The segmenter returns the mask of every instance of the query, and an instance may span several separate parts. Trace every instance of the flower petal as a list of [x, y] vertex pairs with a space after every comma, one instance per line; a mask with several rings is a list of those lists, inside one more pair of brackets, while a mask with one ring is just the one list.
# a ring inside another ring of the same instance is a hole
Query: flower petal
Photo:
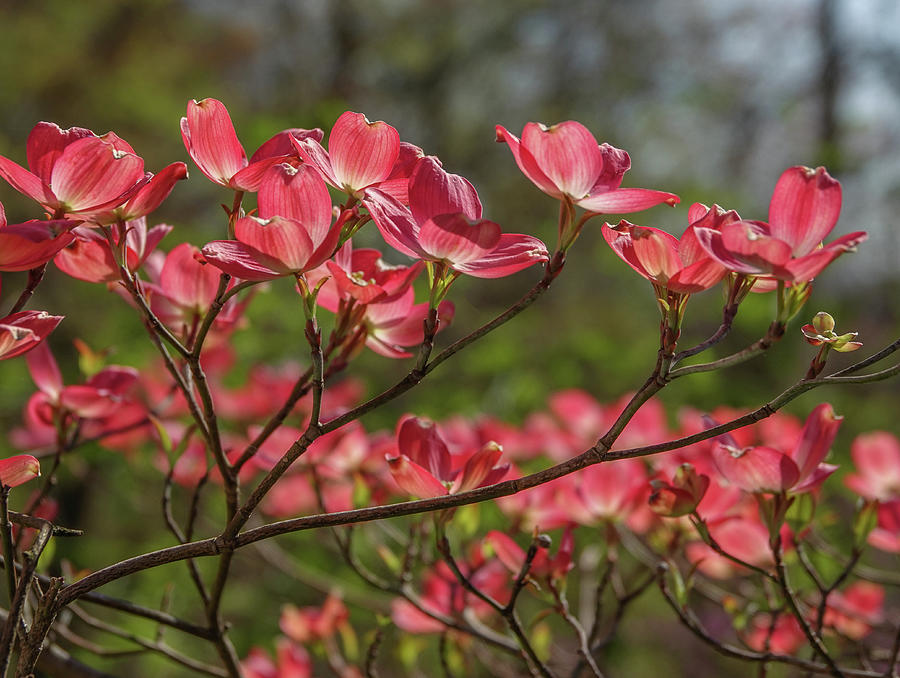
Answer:
[[421, 226], [430, 218], [440, 215], [462, 213], [470, 220], [479, 220], [482, 215], [482, 206], [475, 189], [464, 177], [446, 172], [435, 157], [428, 156], [419, 160], [409, 179], [409, 191], [410, 209], [417, 223]]
[[800, 440], [791, 455], [800, 472], [800, 480], [807, 478], [820, 464], [828, 453], [844, 418], [836, 415], [831, 405], [827, 403], [820, 403], [808, 417], [801, 433]]
[[680, 202], [680, 198], [674, 194], [657, 190], [638, 188], [620, 188], [606, 192], [592, 193], [583, 199], [576, 201], [576, 204], [589, 211], [602, 214], [621, 214], [641, 211], [663, 203], [673, 206]]
[[511, 275], [526, 268], [549, 259], [549, 253], [543, 242], [538, 239], [528, 235], [514, 234], [502, 234], [496, 247], [480, 258], [463, 263], [454, 264], [454, 269], [462, 273], [480, 278], [491, 279]]
[[547, 178], [563, 193], [578, 201], [588, 196], [603, 168], [604, 158], [596, 139], [586, 127], [575, 121], [566, 121], [549, 127], [536, 123], [527, 123], [523, 131], [521, 143]]
[[713, 449], [713, 460], [720, 474], [732, 484], [747, 492], [780, 492], [788, 489], [795, 485], [800, 476], [798, 467], [790, 457], [773, 448], [762, 446], [739, 450], [718, 443]]
[[370, 122], [363, 114], [347, 111], [339, 117], [331, 131], [328, 144], [331, 163], [335, 176], [340, 186], [354, 192], [384, 180], [390, 174], [399, 153], [400, 142], [397, 130], [383, 121]]
[[200, 101], [192, 100], [187, 104], [187, 116], [181, 119], [182, 136], [187, 151], [203, 173], [214, 182], [227, 187], [231, 178], [248, 164], [246, 154], [237, 137], [233, 124], [226, 108], [219, 100], [208, 98]]
[[769, 209], [769, 220], [772, 236], [791, 244], [794, 257], [810, 253], [828, 235], [838, 220], [842, 199], [840, 183], [832, 178], [822, 166], [814, 169], [798, 166], [786, 170], [779, 179], [774, 190]]
[[142, 158], [120, 149], [119, 139], [110, 133], [102, 137], [88, 137], [75, 141], [67, 146], [53, 167], [50, 186], [54, 194], [70, 213], [105, 207], [109, 202], [125, 196], [126, 192], [140, 182], [144, 175]]
[[241, 242], [281, 263], [283, 272], [297, 272], [305, 270], [315, 249], [315, 245], [303, 224], [293, 219], [275, 216], [265, 220], [250, 216], [239, 219], [235, 225], [235, 236]]
[[331, 226], [332, 208], [331, 198], [326, 185], [320, 174], [307, 164], [296, 167], [282, 163], [269, 168], [265, 173], [259, 186], [258, 203], [260, 217], [265, 218], [280, 216], [299, 222], [305, 227], [312, 243], [317, 246], [325, 239]]
[[420, 247], [435, 261], [446, 261], [453, 265], [457, 263], [462, 264], [477, 260], [485, 256], [499, 244], [501, 233], [500, 225], [488, 220], [470, 221], [464, 214], [442, 214], [429, 219], [422, 225], [419, 234]]
[[34, 457], [30, 455], [15, 455], [15, 456], [0, 460], [0, 484], [9, 487], [15, 487], [41, 475], [40, 462]]
[[411, 495], [421, 498], [427, 498], [443, 496], [448, 494], [447, 488], [436, 478], [424, 468], [404, 455], [396, 457], [386, 457], [392, 477], [400, 488]]

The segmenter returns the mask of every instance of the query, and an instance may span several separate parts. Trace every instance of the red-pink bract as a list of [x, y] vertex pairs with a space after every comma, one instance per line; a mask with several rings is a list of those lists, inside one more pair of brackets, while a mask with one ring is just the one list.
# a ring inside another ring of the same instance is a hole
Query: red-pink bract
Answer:
[[[370, 187], [377, 185], [389, 178], [400, 154], [400, 142], [397, 130], [383, 121], [370, 122], [363, 114], [347, 111], [338, 118], [330, 133], [327, 152], [315, 141], [293, 141], [294, 145], [301, 158], [319, 171], [327, 183], [337, 189], [359, 197]], [[403, 175], [402, 165], [397, 174]]]
[[852, 490], [866, 499], [885, 501], [900, 498], [900, 441], [892, 433], [877, 431], [858, 436], [851, 445], [851, 454], [857, 472], [845, 477], [844, 482]]
[[40, 464], [36, 458], [30, 455], [18, 455], [0, 460], [0, 485], [8, 487], [15, 487], [24, 483], [40, 475]]
[[539, 123], [527, 123], [523, 131], [521, 140], [500, 125], [496, 126], [497, 141], [507, 143], [519, 168], [540, 190], [555, 198], [569, 200], [591, 212], [621, 214], [640, 211], [662, 203], [674, 205], [680, 201], [677, 195], [656, 190], [620, 187], [624, 175], [632, 164], [627, 153], [608, 144], [599, 145], [591, 132], [578, 122], [567, 121], [548, 127]]
[[21, 311], [0, 319], [0, 360], [16, 357], [33, 349], [41, 343], [58, 325], [64, 317], [50, 315], [44, 311]]

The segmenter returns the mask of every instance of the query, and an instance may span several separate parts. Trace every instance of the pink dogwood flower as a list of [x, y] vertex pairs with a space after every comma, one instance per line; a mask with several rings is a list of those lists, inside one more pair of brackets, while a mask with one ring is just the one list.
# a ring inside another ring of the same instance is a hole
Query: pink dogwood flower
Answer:
[[769, 222], [742, 220], [724, 225], [719, 229], [698, 229], [696, 234], [699, 242], [706, 252], [729, 270], [747, 275], [769, 277], [795, 284], [810, 281], [840, 255], [853, 250], [868, 237], [865, 232], [854, 232], [841, 237], [824, 246], [820, 244], [834, 227], [838, 218], [842, 201], [840, 184], [830, 176], [822, 166], [814, 169], [798, 166], [785, 171], [776, 184], [769, 207]]
[[339, 596], [330, 593], [321, 607], [311, 606], [300, 608], [290, 604], [282, 607], [279, 625], [282, 632], [292, 640], [301, 644], [306, 644], [328, 638], [336, 634], [341, 627], [347, 625], [350, 613]]
[[397, 446], [394, 454], [385, 455], [392, 475], [400, 488], [408, 493], [421, 498], [442, 496], [496, 483], [504, 477], [509, 469], [509, 464], [497, 465], [503, 450], [497, 443], [489, 442], [471, 455], [460, 468], [455, 468], [454, 460], [432, 421], [412, 416], [401, 419], [397, 432]]
[[664, 289], [684, 296], [710, 288], [721, 280], [727, 272], [726, 268], [709, 256], [701, 247], [695, 234], [696, 228], [708, 228], [710, 224], [728, 223], [731, 219], [728, 213], [721, 213], [712, 208], [706, 210], [694, 209], [695, 205], [691, 211], [692, 222], [680, 239], [657, 228], [637, 226], [623, 219], [617, 226], [603, 225], [604, 238], [620, 258], [639, 274], [653, 284], [661, 298], [666, 298], [661, 293]]
[[847, 486], [859, 495], [870, 500], [888, 501], [894, 499], [900, 499], [900, 441], [892, 433], [880, 431], [863, 434], [854, 439], [851, 446], [851, 455], [857, 471], [845, 477], [844, 481]]
[[308, 653], [302, 646], [298, 645], [286, 638], [281, 637], [276, 644], [276, 657], [277, 663], [272, 661], [267, 652], [259, 647], [253, 647], [246, 658], [241, 663], [241, 669], [248, 678], [312, 678], [313, 672], [313, 663]]
[[241, 191], [257, 191], [266, 169], [294, 155], [291, 144], [296, 139], [309, 139], [320, 140], [323, 134], [322, 130], [290, 129], [282, 131], [267, 141], [249, 159], [238, 139], [232, 122], [225, 105], [216, 99], [209, 98], [198, 101], [188, 101], [186, 117], [181, 119], [181, 131], [184, 144], [188, 152], [201, 171], [213, 182], [225, 187]]
[[823, 622], [825, 627], [832, 629], [844, 636], [854, 640], [860, 640], [869, 634], [874, 626], [884, 621], [884, 608], [885, 592], [883, 586], [867, 581], [857, 581], [850, 585], [844, 591], [834, 591], [828, 598]]
[[[563, 534], [556, 556], [550, 557], [546, 548], [539, 548], [531, 563], [529, 575], [533, 577], [554, 580], [562, 579], [574, 566], [573, 559], [574, 542], [571, 526], [567, 526]], [[517, 576], [521, 571], [526, 559], [526, 553], [508, 534], [493, 529], [485, 535], [484, 542], [490, 545], [496, 556], [513, 575]]]
[[750, 623], [748, 631], [745, 635], [744, 640], [751, 649], [760, 652], [767, 650], [779, 654], [792, 654], [805, 645], [808, 640], [797, 620], [792, 614], [779, 614], [773, 623], [769, 614], [754, 615]]
[[236, 240], [210, 242], [202, 249], [205, 260], [222, 271], [244, 280], [261, 281], [303, 272], [319, 266], [331, 257], [339, 241], [343, 220], [339, 219], [332, 225], [331, 201], [325, 184], [316, 172], [307, 165], [296, 167], [283, 163], [268, 169], [259, 185], [259, 216], [248, 216], [237, 220], [234, 227]]
[[520, 170], [544, 193], [561, 200], [569, 200], [591, 212], [624, 214], [643, 210], [662, 203], [674, 205], [679, 202], [678, 196], [670, 193], [648, 189], [620, 187], [624, 174], [630, 169], [631, 161], [628, 153], [605, 143], [600, 146], [588, 129], [576, 121], [566, 121], [549, 127], [539, 123], [529, 122], [523, 129], [521, 140], [500, 125], [496, 126], [497, 141], [507, 143]]
[[144, 163], [129, 144], [112, 132], [99, 136], [84, 128], [60, 129], [56, 124], [41, 122], [34, 127], [27, 141], [28, 170], [0, 155], [0, 176], [19, 192], [33, 199], [55, 215], [92, 215], [113, 214], [118, 218], [117, 208], [129, 204], [126, 210], [132, 218], [152, 211], [168, 194], [176, 181], [187, 176], [184, 163], [174, 163], [155, 176], [144, 173]]
[[878, 507], [877, 524], [868, 537], [868, 543], [880, 550], [891, 553], [900, 553], [900, 499], [881, 502]]
[[810, 491], [818, 487], [838, 466], [823, 463], [843, 419], [835, 414], [830, 404], [822, 403], [816, 407], [807, 419], [798, 442], [788, 453], [766, 446], [739, 448], [728, 435], [719, 437], [719, 444], [713, 449], [713, 460], [718, 470], [729, 482], [750, 493], [775, 493], [788, 492], [797, 494]]
[[445, 172], [436, 158], [430, 156], [420, 159], [409, 180], [409, 209], [390, 196], [375, 189], [370, 190], [363, 201], [386, 242], [400, 252], [413, 258], [444, 264], [456, 272], [483, 278], [503, 277], [548, 259], [547, 247], [539, 240], [529, 235], [503, 234], [498, 223], [482, 219], [482, 206], [474, 187], [463, 177]]
[[45, 423], [53, 423], [53, 411], [63, 416], [70, 414], [83, 419], [97, 419], [109, 417], [122, 407], [129, 392], [138, 381], [139, 374], [134, 368], [122, 366], [108, 366], [96, 373], [84, 384], [65, 386], [58, 366], [48, 346], [44, 342], [28, 355], [27, 360], [29, 371], [40, 392], [34, 395], [35, 402], [28, 405], [38, 408]]

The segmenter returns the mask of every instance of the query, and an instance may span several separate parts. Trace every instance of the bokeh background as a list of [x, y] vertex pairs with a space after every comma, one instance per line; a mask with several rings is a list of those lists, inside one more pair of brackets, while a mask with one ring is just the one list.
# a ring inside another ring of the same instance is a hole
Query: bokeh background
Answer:
[[[221, 202], [231, 199], [190, 164], [177, 127], [189, 98], [215, 97], [226, 103], [247, 152], [283, 127], [329, 127], [347, 108], [393, 124], [400, 134], [476, 184], [488, 215], [509, 230], [554, 239], [556, 205], [522, 177], [505, 146], [494, 144], [495, 123], [518, 132], [527, 121], [579, 120], [606, 142], [629, 151], [634, 165], [624, 184], [673, 191], [683, 198], [679, 208], [658, 207], [629, 219], [681, 233], [691, 202], [717, 203], [764, 221], [774, 182], [789, 165], [825, 165], [844, 187], [843, 217], [833, 235], [867, 229], [870, 241], [832, 266], [817, 283], [803, 318], [825, 309], [836, 316], [841, 331], [859, 330], [866, 351], [895, 338], [900, 314], [900, 229], [900, 6], [892, 0], [419, 0], [170, 0], [0, 1], [0, 153], [23, 163], [26, 134], [39, 119], [115, 132], [132, 143], [151, 171], [184, 159], [192, 173], [155, 216], [176, 227], [164, 248], [186, 239], [198, 245], [222, 235]], [[558, 388], [581, 387], [605, 402], [639, 386], [655, 358], [657, 317], [651, 289], [615, 257], [592, 222], [572, 251], [564, 276], [534, 307], [392, 407], [366, 420], [369, 427], [388, 426], [404, 411], [438, 417], [485, 412], [517, 423]], [[50, 341], [73, 380], [77, 368], [71, 339], [82, 336], [94, 349], [113, 348], [115, 361], [145, 365], [149, 353], [140, 323], [122, 313], [108, 293], [52, 270], [32, 305], [68, 316]], [[729, 371], [683, 379], [660, 396], [674, 417], [680, 405], [756, 407], [803, 374], [814, 350], [801, 342], [796, 321], [774, 354]], [[249, 363], [303, 359], [300, 310], [290, 295], [273, 291], [260, 297], [236, 343]], [[141, 487], [127, 462], [104, 461], [96, 451], [84, 463], [105, 462], [63, 479], [69, 517], [115, 515], [109, 505], [150, 512], [130, 497]], [[837, 392], [816, 391], [790, 405], [800, 417], [825, 397], [847, 418], [834, 455], [845, 461], [853, 434], [878, 427], [898, 433], [896, 383]], [[529, 271], [498, 281], [460, 281], [455, 291], [456, 324], [445, 337], [458, 336], [515, 300], [539, 275]], [[33, 388], [20, 360], [1, 367], [0, 421], [7, 431], [19, 421], [22, 403]], [[725, 348], [737, 348], [762, 335], [773, 313], [771, 298], [757, 297], [745, 304]], [[701, 340], [718, 325], [721, 295], [714, 289], [690, 301], [684, 341]], [[396, 377], [405, 366], [364, 355], [357, 370], [372, 390]], [[11, 223], [34, 217], [33, 207], [4, 184], [0, 196]], [[132, 535], [132, 527], [107, 521], [127, 555], [147, 545]], [[626, 639], [615, 651], [634, 662], [632, 649], [646, 650], [646, 638], [630, 647]], [[16, 276], [4, 276], [3, 303], [19, 291]], [[666, 625], [659, 642], [669, 650], [678, 645]], [[159, 587], [166, 576], [151, 575], [142, 584]], [[241, 648], [262, 636], [237, 638]]]

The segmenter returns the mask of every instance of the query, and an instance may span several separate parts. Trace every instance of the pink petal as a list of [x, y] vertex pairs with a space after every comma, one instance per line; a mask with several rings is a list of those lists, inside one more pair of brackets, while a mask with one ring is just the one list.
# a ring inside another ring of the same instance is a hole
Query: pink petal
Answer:
[[621, 214], [641, 211], [663, 203], [673, 206], [680, 202], [680, 198], [674, 194], [656, 190], [637, 188], [620, 188], [606, 192], [592, 193], [582, 200], [577, 200], [576, 204], [589, 211], [602, 214]]
[[631, 160], [628, 153], [607, 143], [602, 143], [599, 148], [603, 159], [602, 169], [589, 194], [609, 192], [619, 188], [625, 173], [631, 168]]
[[607, 519], [624, 519], [626, 512], [631, 509], [638, 494], [647, 487], [647, 478], [645, 466], [637, 459], [625, 459], [591, 466], [580, 472], [580, 493], [587, 507], [597, 517]]
[[720, 231], [722, 227], [728, 224], [740, 221], [740, 216], [733, 210], [727, 211], [715, 204], [710, 209], [699, 203], [695, 203], [689, 210], [689, 226], [680, 239], [678, 251], [682, 261], [686, 266], [698, 260], [709, 256], [698, 240], [695, 229], [702, 228], [711, 229], [715, 231]]
[[169, 165], [151, 178], [149, 182], [143, 185], [128, 202], [124, 208], [122, 218], [127, 221], [137, 219], [145, 216], [156, 210], [163, 201], [168, 197], [177, 181], [188, 179], [187, 166], [182, 162], [177, 162]]
[[774, 190], [769, 210], [769, 219], [772, 236], [791, 244], [794, 257], [810, 253], [832, 230], [838, 219], [842, 200], [840, 184], [830, 176], [823, 167], [811, 168], [797, 166], [786, 170], [779, 179]]
[[448, 495], [448, 490], [441, 482], [425, 469], [405, 456], [401, 455], [393, 458], [386, 457], [392, 477], [402, 490], [418, 498], [428, 498]]
[[296, 161], [293, 156], [270, 156], [249, 164], [234, 175], [228, 183], [228, 187], [237, 190], [248, 192], [257, 192], [265, 175], [272, 166], [285, 162]]
[[63, 318], [62, 316], [52, 316], [43, 311], [21, 311], [0, 319], [0, 359], [9, 359], [30, 351], [41, 344], [48, 335], [53, 331]]
[[63, 408], [83, 418], [92, 419], [110, 416], [120, 407], [120, 400], [107, 392], [87, 385], [72, 385], [64, 388], [60, 394], [60, 403]]
[[92, 131], [84, 128], [74, 127], [63, 131], [56, 123], [38, 122], [29, 135], [26, 147], [28, 164], [31, 171], [44, 183], [49, 185], [54, 165], [66, 147], [73, 142], [82, 138], [95, 136]]
[[791, 492], [797, 494], [815, 490], [819, 488], [823, 482], [839, 468], [837, 465], [821, 463], [810, 474], [810, 475], [791, 488]]
[[616, 254], [641, 276], [653, 281], [653, 276], [644, 266], [643, 262], [636, 256], [631, 230], [635, 225], [623, 220], [614, 228], [607, 223], [603, 225], [602, 232], [605, 239]]
[[[361, 304], [368, 304], [385, 296], [385, 290], [377, 284], [372, 284], [365, 280], [360, 280], [356, 276], [352, 277], [333, 261], [327, 261], [326, 265], [342, 296], [351, 297]], [[323, 293], [319, 292], [320, 305], [327, 308], [321, 299]]]
[[523, 148], [518, 137], [517, 137], [498, 124], [495, 128], [496, 132], [496, 141], [501, 142], [506, 142], [510, 149], [518, 166], [525, 176], [542, 191], [556, 198], [561, 198], [562, 194], [560, 190], [552, 180], [548, 178], [537, 164], [530, 152]]
[[246, 155], [237, 137], [233, 124], [225, 106], [219, 100], [208, 98], [200, 101], [192, 100], [187, 104], [187, 117], [181, 119], [182, 136], [187, 151], [203, 173], [214, 182], [227, 187], [232, 177], [248, 164]]
[[807, 419], [802, 431], [798, 444], [791, 455], [800, 472], [800, 480], [807, 478], [813, 471], [822, 462], [829, 451], [843, 420], [842, 416], [837, 416], [829, 403], [822, 403], [816, 407]]
[[446, 445], [433, 422], [427, 419], [411, 416], [402, 420], [397, 431], [397, 447], [399, 454], [427, 469], [430, 475], [441, 480], [450, 480], [452, 475], [452, 461]]
[[332, 168], [339, 185], [354, 193], [388, 177], [399, 154], [400, 141], [397, 130], [383, 121], [371, 122], [362, 114], [347, 111], [338, 118], [330, 134], [328, 145]]
[[327, 184], [339, 190], [343, 190], [334, 172], [329, 154], [319, 143], [310, 139], [300, 140], [290, 138], [289, 140], [302, 161], [309, 164], [320, 173]]
[[0, 227], [0, 271], [24, 271], [41, 266], [49, 261], [61, 250], [73, 241], [75, 236], [66, 230], [55, 236], [54, 230], [69, 228], [79, 222], [59, 221], [39, 221], [35, 220], [20, 224]]
[[331, 226], [332, 208], [331, 198], [326, 185], [319, 173], [308, 165], [302, 165], [296, 168], [284, 163], [271, 167], [265, 174], [259, 187], [258, 204], [260, 217], [265, 218], [280, 216], [299, 222], [305, 227], [313, 244], [317, 246], [325, 239]]
[[804, 282], [812, 279], [817, 276], [838, 257], [844, 253], [854, 251], [859, 244], [867, 239], [868, 235], [864, 232], [855, 232], [836, 239], [823, 248], [815, 249], [812, 253], [790, 260], [782, 267], [772, 273], [779, 278], [794, 282]]
[[482, 258], [499, 244], [501, 233], [500, 226], [494, 222], [486, 220], [472, 222], [462, 214], [443, 214], [427, 220], [421, 227], [419, 234], [419, 244], [432, 260], [447, 261], [452, 265], [458, 263], [463, 264]]
[[182, 243], [175, 247], [167, 256], [160, 275], [160, 286], [164, 294], [182, 306], [198, 312], [207, 310], [216, 296], [220, 277], [218, 270], [199, 261], [200, 253], [198, 249], [188, 243]]
[[406, 600], [397, 598], [391, 603], [392, 610], [391, 619], [398, 628], [408, 633], [439, 633], [446, 630], [446, 626], [423, 612]]
[[48, 185], [41, 181], [41, 179], [19, 165], [0, 155], [0, 176], [5, 180], [16, 190], [43, 205], [53, 209], [57, 208], [58, 202]]
[[410, 210], [401, 204], [394, 198], [375, 189], [369, 189], [366, 193], [363, 203], [369, 212], [379, 231], [387, 244], [403, 254], [415, 258], [421, 258], [426, 255], [419, 244], [419, 227]]
[[563, 193], [578, 201], [588, 196], [603, 168], [604, 160], [603, 155], [595, 138], [583, 125], [574, 121], [568, 121], [548, 127], [537, 123], [527, 123], [523, 131], [521, 145], [529, 153], [545, 176]]
[[690, 294], [710, 288], [723, 279], [727, 272], [723, 266], [710, 257], [706, 257], [677, 272], [666, 284], [668, 289], [685, 294]]
[[[467, 460], [460, 475], [456, 480], [451, 493], [462, 492], [482, 486], [490, 475], [502, 455], [502, 447], [494, 442], [489, 442]], [[508, 464], [505, 469], [508, 470]]]
[[469, 181], [463, 177], [445, 172], [437, 159], [431, 156], [420, 159], [409, 180], [409, 191], [410, 209], [417, 223], [421, 226], [430, 218], [440, 215], [462, 213], [470, 220], [479, 220], [482, 215], [482, 207], [476, 191]]
[[492, 530], [485, 535], [484, 541], [491, 546], [496, 556], [510, 572], [516, 575], [520, 572], [525, 560], [525, 551], [507, 534], [496, 530]]
[[137, 382], [139, 378], [139, 372], [134, 368], [123, 366], [108, 366], [99, 371], [87, 381], [87, 385], [97, 389], [101, 389], [117, 395], [125, 395]]
[[260, 281], [271, 280], [286, 275], [281, 263], [251, 247], [236, 241], [213, 241], [202, 247], [202, 255], [208, 263], [221, 271], [240, 279], [250, 281]]
[[0, 484], [9, 487], [15, 487], [41, 475], [40, 464], [36, 458], [30, 455], [17, 455], [0, 461]]
[[241, 242], [281, 263], [283, 272], [301, 271], [306, 268], [315, 246], [303, 224], [292, 219], [277, 216], [264, 220], [252, 216], [239, 219], [235, 225], [235, 236]]
[[[54, 259], [56, 266], [65, 273], [77, 279], [89, 282], [114, 282], [120, 279], [119, 269], [105, 238], [92, 229], [76, 229], [77, 236], [71, 244], [58, 252]], [[137, 259], [133, 250], [128, 247], [129, 267], [133, 264], [137, 264]]]
[[111, 134], [104, 137], [87, 137], [69, 144], [54, 165], [50, 185], [53, 192], [69, 213], [101, 208], [121, 197], [143, 179], [143, 160], [134, 154], [117, 149], [118, 138]]
[[638, 273], [649, 280], [664, 284], [682, 268], [677, 252], [678, 241], [674, 236], [656, 228], [637, 226], [623, 220], [614, 229], [607, 224], [603, 228], [603, 235], [615, 252]]
[[800, 476], [799, 469], [793, 460], [776, 449], [768, 447], [755, 447], [739, 451], [718, 443], [713, 449], [713, 460], [720, 474], [732, 484], [747, 492], [780, 492], [788, 489], [796, 484]]
[[662, 283], [666, 282], [682, 268], [677, 252], [678, 242], [677, 238], [666, 232], [652, 227], [632, 226], [630, 232], [634, 254], [651, 277]]
[[26, 360], [32, 378], [38, 389], [47, 395], [49, 399], [55, 401], [58, 397], [63, 387], [63, 380], [57, 363], [46, 343], [41, 344], [27, 355]]
[[424, 157], [424, 153], [421, 148], [406, 142], [401, 142], [398, 157], [388, 177], [377, 185], [379, 190], [393, 197], [402, 204], [409, 205], [408, 185], [409, 179], [420, 159]]
[[724, 225], [721, 230], [722, 241], [723, 245], [727, 250], [761, 271], [769, 271], [788, 262], [791, 257], [791, 248], [789, 244], [772, 236], [769, 232], [767, 225], [761, 222], [742, 221]]
[[538, 239], [528, 235], [512, 234], [502, 234], [496, 247], [486, 254], [478, 259], [454, 265], [454, 269], [462, 273], [476, 277], [486, 279], [504, 277], [515, 273], [526, 268], [549, 259], [549, 254], [545, 245]]
[[[883, 431], [877, 431], [859, 435], [851, 444], [851, 455], [856, 468], [862, 473], [857, 484], [850, 487], [860, 494], [872, 499], [886, 500], [900, 493], [900, 441], [893, 434]], [[848, 486], [854, 476], [846, 478]]]
[[317, 128], [311, 129], [291, 128], [279, 132], [261, 145], [253, 154], [250, 159], [250, 165], [265, 158], [297, 154], [290, 138], [300, 141], [308, 139], [314, 142], [320, 142], [324, 136], [323, 130]]

